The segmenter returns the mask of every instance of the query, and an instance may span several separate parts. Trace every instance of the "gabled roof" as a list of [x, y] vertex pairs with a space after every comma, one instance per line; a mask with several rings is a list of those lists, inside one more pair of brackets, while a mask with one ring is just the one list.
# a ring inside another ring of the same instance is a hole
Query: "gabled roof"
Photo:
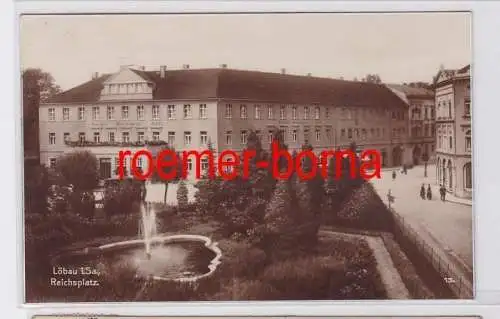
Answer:
[[[221, 69], [195, 69], [167, 70], [163, 79], [158, 71], [146, 71], [130, 69], [143, 78], [154, 83], [153, 100], [174, 100], [207, 99], [215, 98], [231, 100], [245, 100], [294, 104], [312, 104], [316, 103], [324, 105], [385, 107], [389, 106], [398, 107], [406, 107], [405, 103], [388, 88], [381, 84], [340, 80], [336, 79], [263, 72], [219, 68]], [[47, 103], [90, 103], [98, 101], [104, 83], [111, 75], [104, 75], [96, 79], [85, 83], [55, 96]]]

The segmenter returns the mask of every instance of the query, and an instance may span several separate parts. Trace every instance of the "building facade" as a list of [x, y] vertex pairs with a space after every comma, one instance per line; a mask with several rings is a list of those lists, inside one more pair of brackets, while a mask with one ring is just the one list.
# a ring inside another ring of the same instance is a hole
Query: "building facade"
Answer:
[[[134, 152], [152, 144], [167, 144], [177, 151], [206, 150], [210, 142], [217, 156], [222, 150], [230, 149], [238, 152], [244, 149], [250, 131], [255, 131], [261, 139], [264, 149], [270, 148], [271, 134], [275, 129], [280, 129], [290, 152], [300, 149], [304, 143], [311, 144], [317, 153], [334, 148], [347, 148], [354, 140], [360, 150], [373, 149], [380, 151], [384, 166], [400, 166], [411, 151], [408, 147], [408, 106], [384, 85], [305, 76], [228, 69], [224, 67], [213, 69], [192, 69], [168, 70], [163, 66], [154, 71], [146, 71], [142, 68], [124, 66], [115, 74], [94, 75], [92, 80], [58, 95], [40, 107], [40, 163], [55, 167], [59, 155], [79, 149], [91, 150], [98, 157], [102, 178], [113, 177], [116, 171], [119, 150], [127, 149]], [[189, 173], [194, 173], [194, 158], [188, 162]], [[144, 160], [138, 164], [146, 169]], [[202, 166], [207, 167], [206, 161], [202, 159]]]
[[472, 198], [472, 157], [471, 114], [470, 67], [469, 65], [459, 70], [442, 70], [437, 74], [435, 83], [436, 125], [436, 138], [437, 148], [436, 157], [437, 183], [446, 187], [447, 191], [459, 197]]
[[414, 87], [406, 85], [388, 85], [408, 106], [409, 147], [411, 148], [411, 165], [418, 165], [422, 163], [427, 159], [430, 162], [435, 162], [435, 142], [436, 138], [435, 134], [436, 130], [435, 115], [435, 106], [434, 102], [435, 96], [433, 91], [429, 89], [420, 87]]

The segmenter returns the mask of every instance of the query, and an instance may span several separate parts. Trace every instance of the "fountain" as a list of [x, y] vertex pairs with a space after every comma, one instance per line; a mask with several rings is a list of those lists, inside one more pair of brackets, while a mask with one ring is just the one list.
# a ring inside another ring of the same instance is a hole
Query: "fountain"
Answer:
[[135, 239], [107, 244], [79, 251], [65, 257], [71, 257], [71, 261], [78, 263], [104, 264], [110, 266], [116, 265], [123, 266], [134, 271], [137, 277], [158, 280], [184, 282], [194, 282], [200, 279], [211, 275], [220, 263], [222, 253], [216, 243], [206, 236], [188, 234], [170, 235], [163, 235], [158, 233], [157, 215], [152, 204], [146, 201], [145, 186], [142, 187], [140, 207], [140, 219], [138, 229], [139, 239]]
[[139, 225], [139, 237], [144, 239], [145, 251], [147, 258], [151, 260], [151, 246], [152, 238], [157, 235], [157, 230], [156, 213], [147, 202], [142, 202], [140, 206], [141, 214], [141, 222]]

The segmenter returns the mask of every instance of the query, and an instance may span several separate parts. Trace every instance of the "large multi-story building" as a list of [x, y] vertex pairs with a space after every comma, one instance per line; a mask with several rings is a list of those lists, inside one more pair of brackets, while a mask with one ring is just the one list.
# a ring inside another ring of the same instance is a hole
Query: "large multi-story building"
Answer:
[[437, 161], [437, 181], [440, 185], [444, 185], [448, 192], [460, 197], [472, 198], [472, 170], [471, 155], [472, 149], [471, 126], [470, 64], [458, 70], [440, 70], [436, 77], [435, 86], [436, 126], [437, 149], [436, 153]]
[[409, 143], [412, 151], [411, 164], [416, 165], [421, 164], [426, 159], [424, 154], [427, 154], [427, 161], [435, 162], [435, 108], [434, 101], [435, 97], [433, 91], [425, 88], [406, 85], [388, 85], [408, 106], [408, 113]]
[[[216, 153], [226, 149], [241, 151], [245, 146], [250, 130], [256, 131], [265, 147], [269, 147], [273, 130], [281, 129], [290, 151], [298, 149], [305, 143], [311, 144], [317, 152], [327, 149], [348, 147], [353, 140], [360, 149], [376, 149], [380, 151], [384, 166], [400, 166], [407, 155], [408, 114], [407, 105], [384, 85], [305, 76], [289, 75], [283, 69], [281, 73], [270, 73], [229, 69], [225, 66], [213, 69], [191, 69], [186, 65], [182, 70], [168, 70], [163, 66], [154, 71], [146, 71], [141, 67], [124, 66], [118, 72], [99, 76], [95, 74], [91, 80], [56, 96], [40, 106], [40, 141], [41, 163], [51, 166], [56, 165], [57, 157], [63, 153], [76, 149], [88, 149], [99, 158], [102, 177], [111, 177], [116, 169], [119, 151], [126, 148], [132, 151], [142, 149], [150, 140], [154, 143], [167, 143], [178, 151], [189, 150], [205, 150], [210, 141]], [[189, 170], [193, 169], [193, 163], [189, 162]]]

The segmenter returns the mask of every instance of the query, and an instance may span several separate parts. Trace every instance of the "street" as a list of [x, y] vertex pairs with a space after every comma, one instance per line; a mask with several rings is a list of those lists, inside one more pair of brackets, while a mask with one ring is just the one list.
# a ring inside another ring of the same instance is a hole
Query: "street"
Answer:
[[[424, 177], [424, 166], [418, 166], [408, 170], [407, 175], [403, 175], [400, 168], [395, 169], [397, 173], [396, 179], [392, 180], [392, 170], [384, 170], [381, 174], [381, 179], [371, 179], [372, 183], [383, 200], [387, 203], [387, 194], [390, 189], [395, 201], [391, 205], [397, 213], [401, 216], [416, 230], [423, 233], [423, 237], [429, 237], [438, 243], [447, 252], [462, 261], [466, 267], [472, 269], [473, 261], [473, 225], [472, 206], [449, 201], [441, 202], [438, 188], [435, 184], [435, 165], [428, 165], [428, 178]], [[420, 196], [420, 188], [423, 182], [426, 189], [430, 183], [432, 191], [432, 200], [423, 200]]]

